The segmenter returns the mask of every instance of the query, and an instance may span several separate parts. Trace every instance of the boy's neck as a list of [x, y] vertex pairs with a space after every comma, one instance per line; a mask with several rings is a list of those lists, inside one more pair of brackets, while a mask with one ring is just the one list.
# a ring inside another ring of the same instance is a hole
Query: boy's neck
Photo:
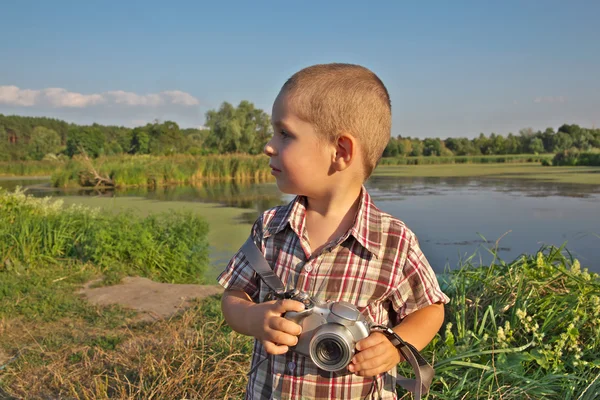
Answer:
[[329, 243], [336, 240], [347, 232], [352, 226], [356, 217], [360, 203], [360, 198], [362, 185], [357, 187], [355, 186], [338, 190], [332, 190], [320, 197], [307, 197], [306, 214], [306, 232], [310, 246], [310, 253], [317, 254]]
[[308, 212], [314, 213], [325, 219], [335, 218], [346, 215], [350, 211], [354, 210], [356, 214], [359, 202], [362, 186], [353, 185], [353, 187], [347, 187], [340, 190], [333, 189], [325, 193], [319, 197], [311, 197], [307, 196], [307, 204], [306, 208]]

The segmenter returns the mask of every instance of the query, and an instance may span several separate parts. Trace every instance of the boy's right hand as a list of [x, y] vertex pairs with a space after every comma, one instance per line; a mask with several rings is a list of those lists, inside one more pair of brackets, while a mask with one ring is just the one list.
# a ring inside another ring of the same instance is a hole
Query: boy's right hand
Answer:
[[248, 316], [252, 335], [262, 343], [267, 353], [275, 355], [284, 354], [289, 350], [289, 346], [293, 346], [297, 344], [298, 340], [298, 336], [301, 332], [301, 326], [283, 317], [284, 312], [293, 311], [299, 312], [305, 310], [304, 304], [294, 300], [285, 299], [265, 302], [256, 304], [250, 308], [250, 312]]

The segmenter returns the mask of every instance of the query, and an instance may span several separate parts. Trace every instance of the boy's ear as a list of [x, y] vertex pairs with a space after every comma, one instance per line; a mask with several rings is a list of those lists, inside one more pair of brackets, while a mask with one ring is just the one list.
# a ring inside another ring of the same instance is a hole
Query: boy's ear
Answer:
[[333, 162], [335, 170], [341, 171], [349, 167], [352, 162], [356, 156], [357, 146], [357, 142], [355, 138], [351, 135], [344, 133], [336, 140], [335, 146], [335, 153]]

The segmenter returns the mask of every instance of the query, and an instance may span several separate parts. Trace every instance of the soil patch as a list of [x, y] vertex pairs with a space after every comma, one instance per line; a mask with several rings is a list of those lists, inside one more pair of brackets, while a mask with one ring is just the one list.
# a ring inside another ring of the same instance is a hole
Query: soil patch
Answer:
[[199, 299], [224, 292], [223, 288], [217, 285], [173, 284], [155, 282], [143, 277], [126, 277], [117, 285], [94, 288], [89, 287], [98, 281], [89, 282], [78, 292], [85, 296], [87, 300], [94, 304], [103, 305], [110, 305], [117, 304], [138, 312], [138, 320], [149, 321], [167, 318], [183, 310], [189, 306], [192, 299]]

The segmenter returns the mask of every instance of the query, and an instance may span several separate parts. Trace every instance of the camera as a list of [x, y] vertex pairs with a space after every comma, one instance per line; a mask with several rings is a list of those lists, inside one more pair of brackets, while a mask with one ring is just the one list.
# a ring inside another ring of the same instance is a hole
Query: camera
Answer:
[[370, 332], [370, 324], [352, 303], [344, 302], [334, 302], [318, 303], [314, 301], [306, 294], [295, 291], [291, 295], [286, 297], [303, 303], [307, 309], [300, 312], [289, 311], [284, 314], [285, 318], [298, 324], [303, 328], [297, 343], [291, 350], [308, 357], [320, 368], [326, 371], [338, 371], [346, 367], [350, 362], [355, 353], [355, 346], [357, 342], [369, 336]]

